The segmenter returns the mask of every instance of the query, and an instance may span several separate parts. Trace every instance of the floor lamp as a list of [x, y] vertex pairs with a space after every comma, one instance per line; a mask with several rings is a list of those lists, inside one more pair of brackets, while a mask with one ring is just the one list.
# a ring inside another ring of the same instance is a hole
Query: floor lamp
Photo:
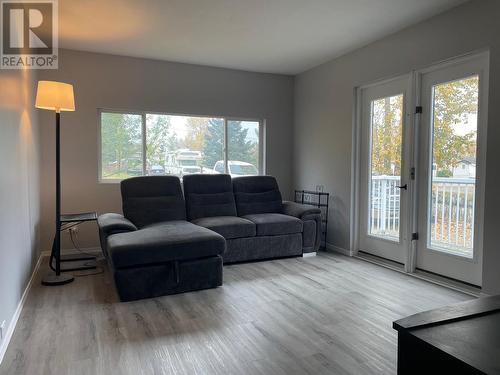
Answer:
[[[75, 109], [73, 86], [70, 84], [52, 81], [39, 81], [37, 91], [35, 107], [37, 108], [55, 111], [56, 117], [56, 208], [55, 233], [49, 265], [53, 272], [46, 275], [42, 280], [43, 285], [51, 286], [67, 284], [73, 281], [74, 277], [69, 274], [61, 274], [61, 191], [60, 168], [60, 117], [61, 111], [74, 111]], [[52, 264], [55, 259], [55, 268]]]

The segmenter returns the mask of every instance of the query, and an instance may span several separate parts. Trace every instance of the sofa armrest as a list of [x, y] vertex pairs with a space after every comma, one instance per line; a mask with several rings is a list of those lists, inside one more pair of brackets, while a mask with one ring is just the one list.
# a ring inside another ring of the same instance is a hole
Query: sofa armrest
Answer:
[[99, 236], [100, 240], [101, 248], [106, 258], [108, 258], [107, 239], [110, 235], [127, 232], [136, 231], [137, 227], [131, 222], [122, 215], [114, 213], [106, 213], [98, 217], [97, 222], [99, 229]]
[[[321, 244], [322, 224], [321, 210], [318, 208], [313, 206], [287, 201], [283, 201], [283, 213], [290, 216], [293, 216], [303, 221], [304, 225], [303, 240], [303, 252], [305, 253], [314, 252], [318, 250]], [[306, 231], [306, 224], [308, 229]]]
[[321, 211], [319, 208], [307, 205], [297, 203], [289, 201], [283, 201], [283, 213], [286, 215], [293, 216], [302, 219], [310, 215], [320, 215]]
[[128, 232], [137, 230], [137, 227], [130, 221], [120, 214], [112, 213], [106, 213], [98, 217], [98, 225], [100, 230], [107, 236], [117, 233]]

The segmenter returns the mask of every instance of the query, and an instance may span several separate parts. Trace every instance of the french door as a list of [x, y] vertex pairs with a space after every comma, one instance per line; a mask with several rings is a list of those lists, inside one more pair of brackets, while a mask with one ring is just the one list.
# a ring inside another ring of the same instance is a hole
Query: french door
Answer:
[[368, 87], [361, 89], [361, 117], [362, 121], [361, 140], [360, 209], [361, 215], [359, 249], [365, 252], [401, 263], [405, 263], [407, 254], [408, 240], [408, 182], [407, 175], [408, 168], [407, 161], [409, 153], [406, 133], [407, 131], [409, 80], [408, 76]]
[[421, 269], [480, 286], [482, 278], [482, 228], [484, 189], [484, 154], [485, 148], [487, 79], [488, 61], [487, 56], [479, 56], [423, 72], [417, 76], [420, 88], [420, 102], [422, 113], [417, 124], [420, 130], [419, 138], [420, 150], [419, 156], [418, 203], [418, 229], [420, 237], [416, 247], [416, 267]]
[[358, 205], [359, 209], [358, 234], [358, 250], [404, 264], [407, 271], [412, 272], [419, 269], [480, 286], [482, 277], [482, 220], [483, 216], [488, 57], [482, 54], [437, 66], [386, 82], [361, 88], [358, 98], [360, 104]]

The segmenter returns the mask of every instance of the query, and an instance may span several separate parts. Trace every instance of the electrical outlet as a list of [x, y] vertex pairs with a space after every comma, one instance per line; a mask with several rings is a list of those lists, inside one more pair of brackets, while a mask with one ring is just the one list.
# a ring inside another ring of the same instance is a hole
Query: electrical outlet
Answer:
[[1, 324], [0, 327], [0, 340], [3, 340], [4, 336], [4, 331], [6, 323], [5, 319]]

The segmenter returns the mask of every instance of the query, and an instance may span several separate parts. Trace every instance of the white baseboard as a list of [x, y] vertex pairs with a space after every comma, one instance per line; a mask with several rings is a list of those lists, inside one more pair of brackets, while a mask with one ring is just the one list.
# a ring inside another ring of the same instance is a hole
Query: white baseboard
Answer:
[[2, 362], [4, 357], [18, 321], [22, 311], [28, 294], [32, 286], [35, 277], [40, 267], [44, 255], [41, 253], [34, 268], [30, 278], [23, 293], [20, 301], [6, 331], [5, 336], [3, 340], [0, 345], [0, 365]]
[[304, 258], [313, 257], [317, 255], [317, 253], [315, 252], [311, 252], [307, 253], [303, 253], [302, 256]]
[[348, 256], [353, 256], [353, 254], [348, 250], [332, 244], [330, 243], [326, 243], [326, 245], [325, 249], [328, 251], [330, 251], [342, 254]]

